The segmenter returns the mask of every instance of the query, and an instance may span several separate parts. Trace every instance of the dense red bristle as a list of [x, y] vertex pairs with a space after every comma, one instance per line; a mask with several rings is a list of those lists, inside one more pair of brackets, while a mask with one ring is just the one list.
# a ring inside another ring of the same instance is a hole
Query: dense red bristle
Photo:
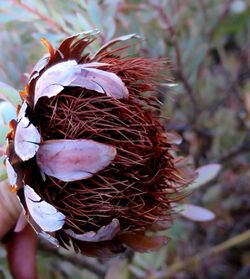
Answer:
[[79, 139], [84, 138], [114, 145], [117, 149], [117, 156], [112, 164], [89, 179], [77, 182], [64, 183], [58, 180], [50, 178], [44, 186], [37, 185], [37, 190], [42, 197], [56, 206], [59, 210], [67, 215], [67, 226], [80, 232], [85, 232], [106, 224], [113, 218], [119, 218], [121, 226], [121, 231], [131, 231], [149, 227], [158, 221], [171, 220], [170, 207], [170, 202], [175, 200], [170, 193], [166, 194], [165, 189], [175, 193], [179, 190], [173, 187], [174, 183], [180, 180], [175, 177], [175, 169], [169, 150], [170, 145], [166, 145], [161, 135], [164, 129], [158, 120], [154, 118], [151, 111], [142, 109], [141, 105], [133, 102], [134, 98], [126, 100], [115, 100], [104, 95], [97, 93], [80, 89], [66, 89], [63, 93], [50, 99], [41, 100], [35, 112], [35, 119], [44, 140], [55, 139]]

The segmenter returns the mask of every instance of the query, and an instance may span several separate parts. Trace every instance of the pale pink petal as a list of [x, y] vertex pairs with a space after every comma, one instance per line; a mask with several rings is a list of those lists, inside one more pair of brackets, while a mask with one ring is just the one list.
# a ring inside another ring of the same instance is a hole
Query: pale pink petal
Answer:
[[34, 104], [35, 106], [39, 98], [44, 97], [51, 97], [55, 96], [61, 92], [64, 88], [64, 86], [70, 86], [71, 82], [76, 78], [77, 73], [80, 74], [82, 68], [106, 66], [106, 63], [100, 63], [96, 62], [78, 65], [75, 60], [70, 60], [63, 62], [59, 63], [51, 67], [43, 73], [36, 83], [35, 92]]
[[94, 62], [89, 62], [91, 63], [79, 64], [78, 63], [79, 67], [83, 68], [81, 69], [87, 68], [96, 68], [110, 65], [108, 63]]
[[180, 212], [181, 215], [193, 221], [204, 222], [213, 220], [215, 218], [215, 214], [207, 209], [205, 208], [190, 204], [184, 204], [180, 207], [182, 210]]
[[55, 65], [46, 70], [37, 81], [35, 88], [34, 104], [35, 106], [38, 100], [38, 99], [45, 96], [50, 98], [51, 97], [55, 96], [63, 90], [64, 86], [68, 85], [74, 80], [75, 76], [76, 73], [80, 73], [81, 69], [77, 66], [77, 62], [74, 60], [70, 60], [68, 61], [62, 62]]
[[25, 201], [27, 206], [28, 212], [29, 213], [31, 217], [42, 230], [46, 232], [53, 232], [58, 230], [61, 229], [65, 222], [65, 215], [60, 212], [53, 206], [47, 202], [41, 199], [41, 198], [30, 186], [26, 185], [24, 187], [24, 191]]
[[24, 229], [27, 224], [28, 223], [26, 218], [25, 216], [25, 212], [23, 208], [22, 208], [21, 212], [19, 216], [18, 220], [14, 229], [14, 232], [20, 232]]
[[23, 204], [22, 203], [18, 195], [16, 195], [18, 201], [20, 205], [20, 214], [15, 227], [14, 230], [14, 232], [20, 232], [24, 229], [28, 222], [26, 216], [26, 211]]
[[32, 124], [30, 122], [27, 117], [22, 117], [22, 118], [17, 125], [15, 133], [14, 143], [15, 149], [16, 154], [24, 161], [28, 160], [33, 157], [34, 157], [39, 147], [39, 145], [41, 141], [41, 137], [36, 127]]
[[25, 116], [27, 108], [28, 108], [28, 106], [26, 102], [23, 102], [17, 117], [17, 120], [18, 122]]
[[127, 98], [129, 93], [128, 90], [122, 80], [116, 74], [109, 72], [97, 69], [89, 68], [82, 68], [82, 69], [81, 73], [76, 74], [76, 79], [71, 82], [70, 86], [77, 86], [96, 91], [100, 93], [106, 93], [107, 95], [116, 99], [120, 99]]
[[110, 145], [99, 143], [92, 140], [83, 140], [54, 140], [46, 141], [40, 146], [36, 157], [38, 166], [40, 167], [41, 171], [48, 175], [59, 179], [63, 181], [72, 181], [86, 179], [90, 177], [110, 164], [116, 156], [116, 148]]
[[111, 223], [107, 225], [102, 227], [96, 232], [92, 231], [82, 234], [77, 234], [73, 232], [73, 231], [69, 229], [65, 230], [66, 233], [70, 236], [76, 239], [83, 241], [91, 242], [95, 242], [111, 240], [115, 237], [118, 232], [119, 232], [120, 228], [119, 220], [115, 219], [113, 219]]
[[161, 83], [161, 86], [165, 86], [170, 87], [170, 88], [175, 87], [179, 85], [178, 83]]
[[12, 186], [16, 185], [17, 179], [17, 174], [14, 169], [10, 163], [8, 158], [7, 157], [5, 162], [6, 166], [6, 170], [10, 185]]
[[96, 57], [97, 55], [101, 53], [109, 47], [119, 42], [128, 40], [134, 38], [139, 38], [141, 37], [136, 34], [126, 34], [128, 35], [121, 36], [113, 39], [102, 46], [91, 58], [92, 59]]
[[58, 240], [52, 236], [50, 234], [43, 231], [42, 231], [37, 234], [41, 237], [43, 237], [41, 238], [47, 241], [51, 244], [56, 248], [59, 248], [60, 246]]
[[49, 61], [49, 54], [47, 54], [43, 56], [35, 65], [33, 69], [29, 78], [29, 83], [35, 78], [38, 76], [39, 76], [40, 70], [41, 72], [48, 63]]
[[219, 173], [221, 171], [221, 167], [223, 167], [219, 164], [213, 163], [215, 164], [211, 164], [205, 165], [200, 167], [196, 170], [197, 176], [193, 183], [188, 186], [188, 190], [194, 190], [204, 185], [215, 178]]
[[101, 63], [95, 62], [84, 64], [79, 64], [74, 60], [70, 60], [68, 61], [62, 62], [55, 65], [46, 70], [37, 81], [35, 89], [34, 106], [41, 97], [47, 97], [49, 98], [57, 95], [63, 90], [65, 86], [76, 86], [96, 91], [100, 93], [105, 93], [109, 96], [119, 99], [120, 98], [126, 98], [128, 95], [128, 91], [126, 87], [120, 78], [116, 74], [109, 72], [101, 70], [95, 69], [97, 67], [106, 66], [106, 63]]
[[26, 212], [23, 205], [20, 200], [18, 196], [17, 197], [21, 206], [21, 212], [15, 227], [14, 230], [14, 232], [21, 232], [25, 227], [29, 220], [29, 223], [36, 233], [44, 239], [49, 242], [55, 247], [57, 248], [59, 247], [59, 243], [57, 239], [56, 239], [48, 233], [44, 232], [39, 225], [35, 222], [33, 218], [29, 218], [29, 219], [27, 222], [26, 213]]
[[166, 133], [167, 141], [167, 142], [171, 144], [174, 144], [178, 145], [182, 143], [182, 137], [178, 134], [175, 132], [168, 132]]
[[44, 172], [40, 169], [40, 171], [41, 177], [44, 182], [46, 181], [46, 176]]

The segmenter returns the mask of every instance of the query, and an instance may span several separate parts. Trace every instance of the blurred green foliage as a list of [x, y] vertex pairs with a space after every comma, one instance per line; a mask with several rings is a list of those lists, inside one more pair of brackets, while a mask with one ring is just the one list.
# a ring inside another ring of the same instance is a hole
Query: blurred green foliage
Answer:
[[[137, 33], [143, 38], [139, 44], [134, 44], [130, 52], [140, 55], [154, 57], [168, 57], [172, 62], [172, 74], [178, 86], [160, 94], [160, 98], [164, 103], [162, 114], [171, 118], [166, 125], [168, 129], [177, 131], [183, 136], [184, 141], [180, 148], [183, 153], [191, 158], [197, 166], [210, 162], [220, 162], [224, 164], [224, 170], [216, 184], [211, 184], [194, 193], [188, 200], [209, 208], [217, 214], [217, 219], [209, 223], [199, 224], [179, 219], [170, 230], [163, 233], [173, 238], [169, 244], [156, 253], [128, 255], [106, 262], [92, 260], [94, 264], [106, 267], [105, 279], [152, 278], [244, 278], [250, 277], [250, 267], [249, 245], [240, 245], [215, 255], [210, 255], [211, 247], [223, 242], [229, 238], [240, 234], [249, 228], [250, 223], [248, 214], [250, 207], [249, 196], [250, 142], [249, 138], [250, 120], [250, 60], [249, 56], [250, 42], [250, 7], [246, 0], [185, 0], [149, 0], [145, 1], [135, 0], [74, 0], [70, 1], [52, 0], [0, 0], [0, 36], [1, 40], [0, 59], [0, 80], [14, 88], [22, 89], [27, 81], [25, 73], [29, 73], [35, 63], [46, 51], [39, 40], [45, 36], [55, 47], [65, 36], [92, 29], [97, 29], [101, 31], [97, 44], [102, 44], [116, 36], [129, 33]], [[100, 278], [96, 274], [53, 253], [49, 254], [43, 251], [38, 254], [38, 265], [40, 278]], [[0, 278], [10, 278], [6, 265], [4, 250], [0, 248]], [[204, 250], [208, 256], [199, 258], [195, 263], [183, 267], [177, 264], [200, 253]], [[1, 123], [0, 140], [4, 145], [4, 136], [7, 130], [7, 123]], [[14, 89], [1, 83], [0, 90], [9, 90], [10, 98]]]

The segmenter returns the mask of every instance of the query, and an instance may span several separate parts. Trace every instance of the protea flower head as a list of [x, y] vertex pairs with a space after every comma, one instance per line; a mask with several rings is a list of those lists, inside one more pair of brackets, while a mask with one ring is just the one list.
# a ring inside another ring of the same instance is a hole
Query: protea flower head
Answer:
[[152, 232], [168, 227], [173, 218], [172, 203], [181, 200], [183, 187], [192, 180], [193, 175], [182, 159], [174, 158], [172, 145], [176, 140], [174, 135], [166, 132], [159, 118], [159, 107], [157, 101], [157, 87], [161, 81], [166, 80], [164, 70], [166, 66], [165, 60], [128, 57], [124, 55], [126, 47], [109, 49], [116, 43], [135, 37], [135, 34], [119, 37], [106, 44], [93, 54], [86, 53], [86, 47], [95, 40], [94, 34], [79, 34], [66, 38], [56, 50], [44, 39], [49, 51], [34, 67], [25, 90], [20, 92], [23, 102], [17, 113], [17, 119], [10, 122], [11, 130], [7, 136], [6, 166], [12, 190], [16, 191], [23, 208], [15, 230], [23, 228], [25, 218], [37, 233], [56, 245], [66, 247], [73, 246], [77, 251], [94, 256], [109, 256], [123, 251], [127, 246], [137, 251], [148, 251], [159, 247], [166, 242], [166, 237], [156, 236]]

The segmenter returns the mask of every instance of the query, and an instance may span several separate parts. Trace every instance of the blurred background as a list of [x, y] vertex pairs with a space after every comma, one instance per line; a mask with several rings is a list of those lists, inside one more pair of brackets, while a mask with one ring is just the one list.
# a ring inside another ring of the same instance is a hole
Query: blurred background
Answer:
[[[213, 279], [228, 278], [242, 279], [250, 278], [250, 158], [250, 4], [243, 0], [149, 0], [145, 1], [135, 0], [70, 0], [0, 0], [0, 92], [7, 92], [11, 98], [24, 87], [27, 79], [25, 73], [29, 73], [35, 63], [46, 51], [40, 41], [43, 37], [47, 39], [56, 47], [64, 37], [78, 32], [97, 29], [101, 32], [95, 47], [106, 42], [116, 36], [135, 32], [142, 37], [141, 41], [132, 43], [131, 53], [147, 57], [168, 57], [172, 63], [172, 75], [177, 85], [162, 93], [160, 98], [163, 103], [162, 114], [169, 119], [166, 129], [177, 131], [184, 139], [180, 147], [182, 153], [192, 159], [197, 167], [210, 163], [219, 163], [223, 166], [220, 174], [211, 182], [197, 188], [186, 201], [206, 208], [215, 213], [216, 217], [213, 221], [200, 223], [178, 217], [172, 228], [162, 233], [171, 238], [167, 246], [154, 253], [142, 254], [129, 253], [108, 261], [98, 260], [72, 254], [63, 250], [54, 250], [42, 243], [38, 256], [39, 278], [76, 278], [93, 279], [97, 278], [116, 279], [145, 278], [149, 279], [172, 278], [176, 279], [209, 278]], [[4, 249], [0, 245], [0, 278], [11, 278], [7, 268]], [[3, 145], [8, 120], [2, 114], [0, 122], [1, 127], [0, 140]], [[5, 177], [4, 170], [0, 169], [1, 180]]]

